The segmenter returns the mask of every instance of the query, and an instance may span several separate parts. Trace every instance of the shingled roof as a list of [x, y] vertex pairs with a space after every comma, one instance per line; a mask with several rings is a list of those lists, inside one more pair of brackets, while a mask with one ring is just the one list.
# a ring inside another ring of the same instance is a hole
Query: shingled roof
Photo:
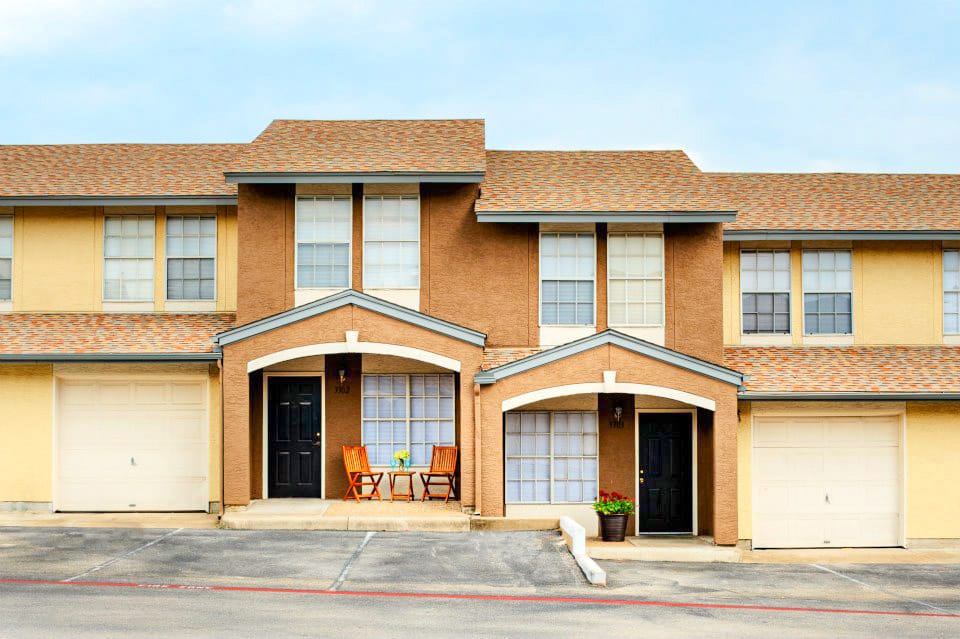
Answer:
[[243, 146], [238, 144], [77, 144], [73, 145], [0, 145], [0, 198], [53, 197], [141, 197], [236, 196], [236, 186], [224, 182], [223, 172]]
[[249, 145], [228, 170], [227, 174], [266, 173], [412, 173], [483, 173], [485, 169], [485, 147], [484, 120], [366, 120], [344, 121], [306, 120], [275, 120]]

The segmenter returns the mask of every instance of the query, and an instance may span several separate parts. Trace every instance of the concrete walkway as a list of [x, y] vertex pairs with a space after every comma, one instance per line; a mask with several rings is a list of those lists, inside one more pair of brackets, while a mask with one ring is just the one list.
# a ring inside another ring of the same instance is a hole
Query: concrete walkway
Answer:
[[0, 527], [64, 527], [87, 528], [124, 528], [147, 529], [166, 528], [209, 529], [218, 528], [217, 514], [197, 513], [57, 513], [27, 511], [25, 512], [0, 512]]
[[470, 516], [461, 511], [459, 502], [409, 502], [351, 501], [308, 499], [268, 499], [252, 501], [248, 507], [229, 507], [221, 519], [222, 527], [230, 529], [273, 530], [407, 531], [443, 532], [466, 532], [470, 530]]

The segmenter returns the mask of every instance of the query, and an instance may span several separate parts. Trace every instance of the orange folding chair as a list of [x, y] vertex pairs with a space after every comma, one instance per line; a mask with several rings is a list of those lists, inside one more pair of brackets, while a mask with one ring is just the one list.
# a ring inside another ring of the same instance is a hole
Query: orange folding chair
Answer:
[[[371, 499], [375, 497], [382, 502], [378, 487], [384, 473], [371, 471], [365, 446], [342, 446], [344, 463], [349, 483], [349, 487], [343, 499], [347, 500], [352, 495], [358, 502], [362, 499]], [[370, 493], [364, 494], [363, 489], [367, 485], [373, 489]]]
[[[455, 475], [457, 462], [458, 446], [433, 446], [430, 470], [419, 473], [424, 487], [421, 501], [436, 498], [443, 498], [446, 504], [454, 488]], [[431, 486], [441, 487], [446, 486], [446, 492], [431, 492]]]

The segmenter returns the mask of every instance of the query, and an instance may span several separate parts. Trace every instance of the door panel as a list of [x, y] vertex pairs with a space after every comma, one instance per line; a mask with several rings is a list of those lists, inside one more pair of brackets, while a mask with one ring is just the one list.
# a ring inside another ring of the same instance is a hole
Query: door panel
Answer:
[[692, 415], [688, 413], [640, 413], [639, 418], [638, 459], [640, 476], [643, 480], [639, 487], [638, 500], [638, 524], [640, 532], [690, 533], [692, 529], [693, 488], [692, 483]]
[[304, 378], [284, 377], [268, 379], [268, 497], [322, 497], [321, 486], [321, 462], [323, 451], [321, 444], [321, 386], [319, 378]]

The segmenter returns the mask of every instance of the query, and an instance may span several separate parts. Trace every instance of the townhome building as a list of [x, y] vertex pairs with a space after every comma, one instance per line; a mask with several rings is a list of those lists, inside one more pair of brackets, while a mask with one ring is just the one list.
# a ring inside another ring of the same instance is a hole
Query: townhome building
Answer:
[[599, 490], [617, 491], [638, 500], [630, 532], [707, 535], [720, 545], [748, 543], [758, 548], [917, 545], [960, 535], [960, 175], [703, 173], [683, 151], [488, 151], [483, 120], [275, 121], [248, 144], [0, 146], [0, 509], [72, 511], [218, 511], [260, 499], [342, 498], [347, 489], [341, 446], [363, 444], [374, 467], [388, 469], [396, 450], [410, 450], [414, 470], [428, 467], [433, 445], [458, 446], [457, 499], [465, 512], [494, 517], [551, 518], [568, 515], [596, 530], [591, 504]]

